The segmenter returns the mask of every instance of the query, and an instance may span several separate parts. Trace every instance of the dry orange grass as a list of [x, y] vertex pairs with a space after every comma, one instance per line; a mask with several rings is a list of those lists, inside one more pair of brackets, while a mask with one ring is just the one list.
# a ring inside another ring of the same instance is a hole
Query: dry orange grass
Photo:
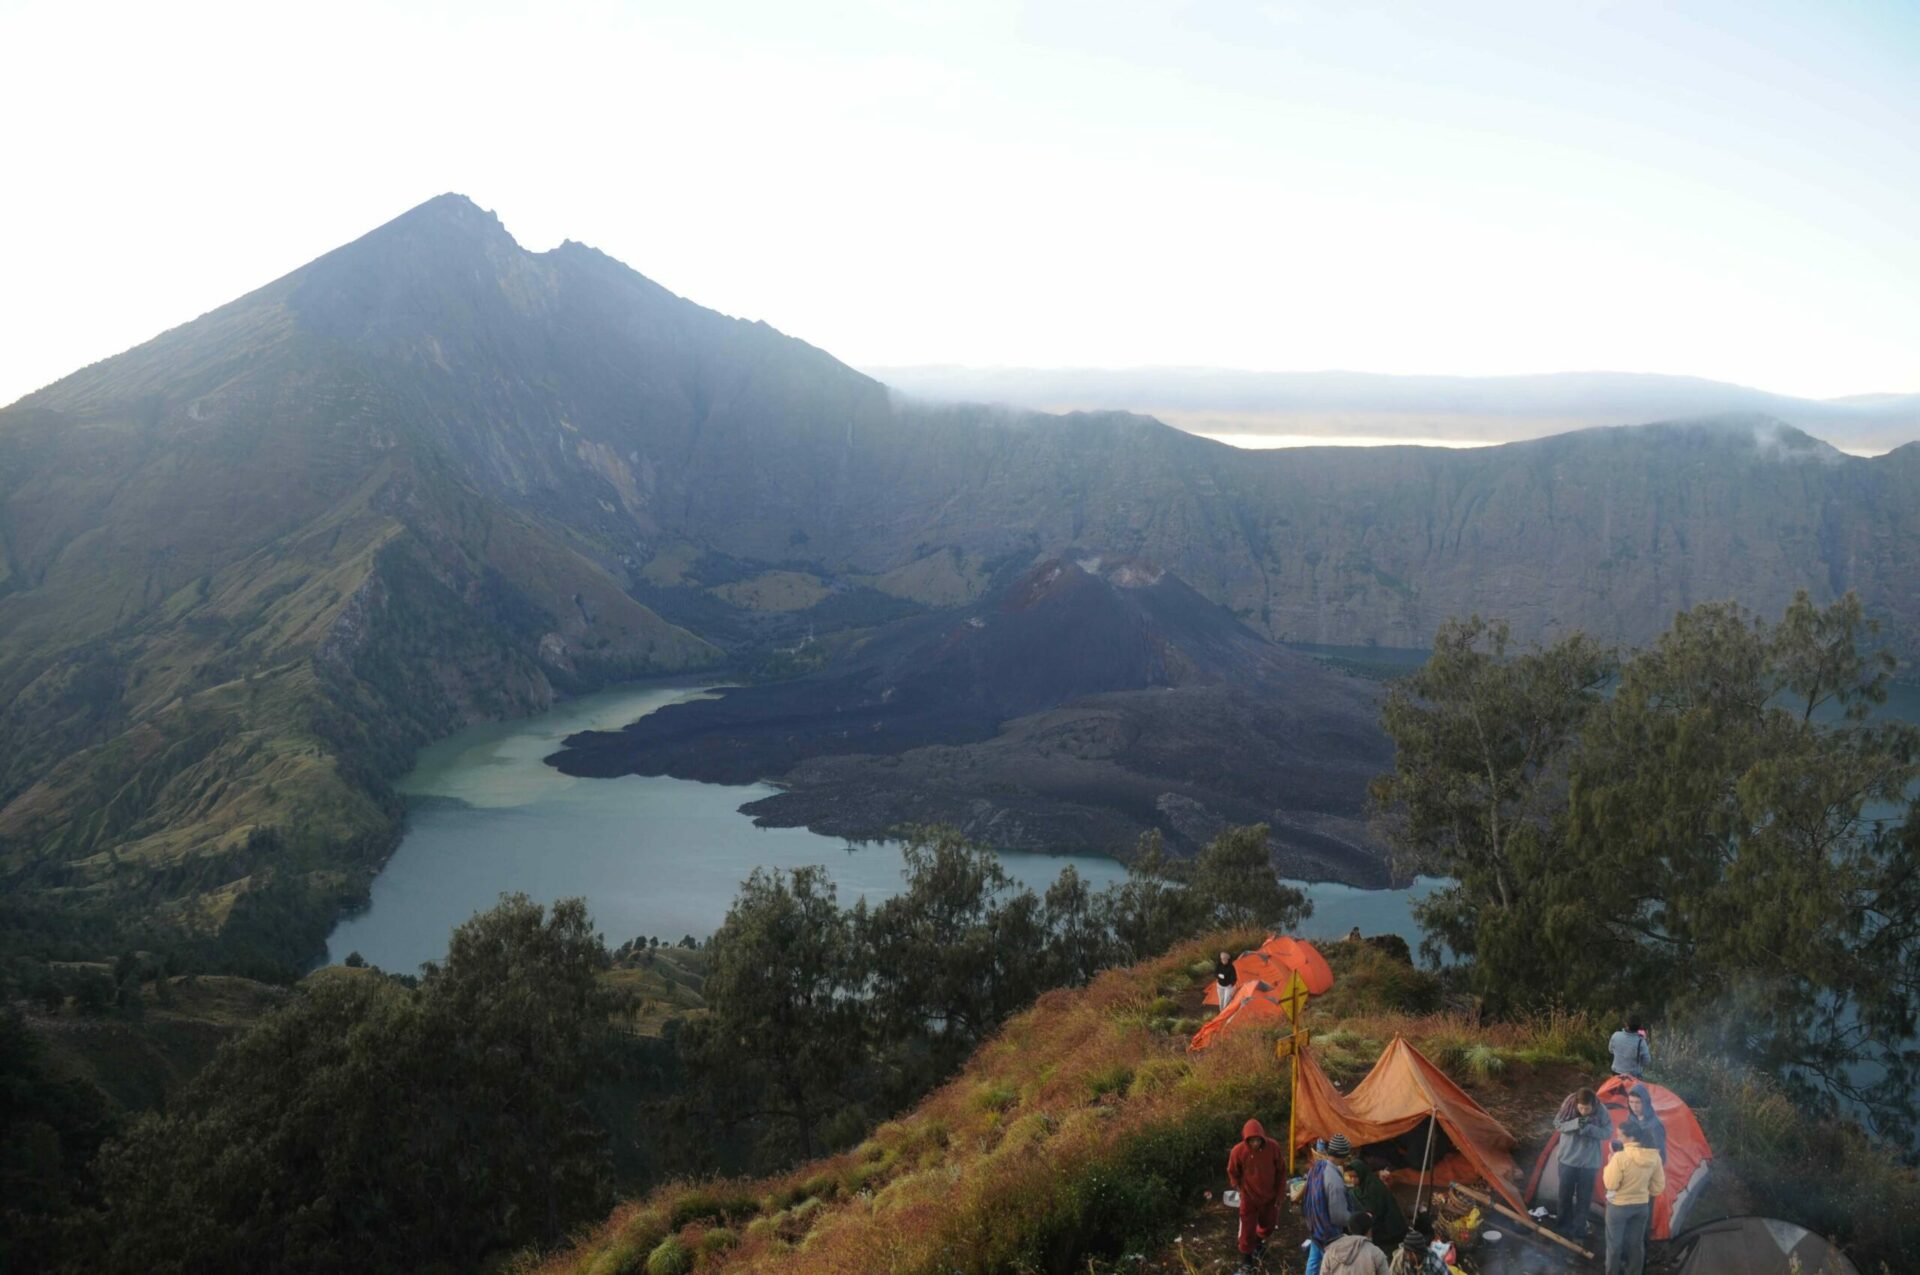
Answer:
[[[621, 1209], [591, 1238], [540, 1268], [552, 1275], [644, 1271], [670, 1236], [696, 1256], [693, 1269], [811, 1273], [856, 1271], [932, 1272], [1052, 1269], [1165, 1224], [1186, 1208], [1193, 1175], [1215, 1176], [1245, 1117], [1284, 1122], [1285, 1100], [1267, 1036], [1232, 1037], [1199, 1055], [1186, 1054], [1186, 1036], [1151, 1027], [1147, 1010], [1156, 999], [1192, 988], [1195, 968], [1220, 941], [1217, 935], [1133, 968], [1106, 972], [1084, 989], [1049, 992], [980, 1049], [961, 1073], [901, 1119], [882, 1125], [859, 1147], [777, 1177], [751, 1182], [671, 1185]], [[751, 1197], [753, 1211], [671, 1225], [686, 1200]], [[724, 1224], [734, 1241], [701, 1254], [703, 1236]]]

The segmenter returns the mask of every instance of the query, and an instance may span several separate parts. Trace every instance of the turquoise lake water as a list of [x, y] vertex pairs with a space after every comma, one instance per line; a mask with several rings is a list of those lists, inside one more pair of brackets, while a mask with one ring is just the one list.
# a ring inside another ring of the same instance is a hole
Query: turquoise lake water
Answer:
[[[817, 863], [827, 867], [844, 906], [863, 896], [874, 902], [898, 892], [902, 859], [897, 846], [880, 842], [849, 850], [845, 842], [799, 829], [759, 829], [737, 808], [775, 791], [766, 785], [724, 786], [660, 777], [573, 779], [544, 764], [566, 736], [580, 730], [617, 728], [666, 705], [703, 695], [699, 687], [651, 685], [615, 689], [569, 701], [531, 719], [473, 727], [425, 749], [400, 787], [411, 802], [407, 833], [372, 888], [370, 908], [342, 922], [329, 938], [329, 961], [355, 951], [388, 970], [407, 971], [443, 955], [451, 929], [513, 890], [545, 902], [574, 895], [586, 898], [597, 926], [612, 946], [645, 934], [676, 942], [685, 933], [704, 938], [720, 925], [741, 881], [757, 866], [787, 869]], [[1408, 904], [1437, 883], [1422, 880], [1410, 891], [1370, 891], [1326, 883], [1302, 886], [1315, 901], [1315, 915], [1302, 929], [1307, 935], [1340, 935], [1356, 924], [1369, 933], [1393, 932], [1418, 942]], [[1070, 863], [1095, 889], [1125, 877], [1120, 863], [1103, 857], [1004, 853], [1001, 859], [1014, 879], [1040, 892]]]

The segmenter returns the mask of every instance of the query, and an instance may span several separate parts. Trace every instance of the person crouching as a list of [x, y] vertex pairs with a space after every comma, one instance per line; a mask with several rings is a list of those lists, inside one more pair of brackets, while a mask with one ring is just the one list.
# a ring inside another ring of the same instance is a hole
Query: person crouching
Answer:
[[1363, 1210], [1353, 1214], [1347, 1225], [1347, 1234], [1328, 1246], [1318, 1275], [1390, 1275], [1387, 1256], [1372, 1242], [1373, 1214]]
[[1284, 1183], [1284, 1171], [1281, 1148], [1265, 1135], [1264, 1128], [1257, 1119], [1250, 1119], [1244, 1124], [1242, 1140], [1231, 1151], [1227, 1168], [1228, 1181], [1240, 1194], [1238, 1248], [1243, 1258], [1243, 1265], [1250, 1268], [1277, 1224], [1280, 1198]]

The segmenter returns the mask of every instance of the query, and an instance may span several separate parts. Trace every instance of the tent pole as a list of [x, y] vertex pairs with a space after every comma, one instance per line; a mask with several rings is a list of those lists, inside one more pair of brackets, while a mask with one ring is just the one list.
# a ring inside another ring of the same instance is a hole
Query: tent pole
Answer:
[[1293, 1178], [1297, 1153], [1297, 1100], [1298, 1050], [1297, 1042], [1290, 1057], [1289, 1133], [1288, 1142], [1288, 1178]]
[[1437, 1124], [1437, 1107], [1430, 1110], [1429, 1130], [1419, 1183], [1417, 1187], [1414, 1215], [1418, 1218], [1421, 1202], [1427, 1183], [1433, 1145], [1434, 1131]]

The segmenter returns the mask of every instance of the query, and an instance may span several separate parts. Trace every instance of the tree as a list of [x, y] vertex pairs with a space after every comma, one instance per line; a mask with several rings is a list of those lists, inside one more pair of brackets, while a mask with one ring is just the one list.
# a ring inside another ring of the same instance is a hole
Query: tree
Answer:
[[1201, 902], [1189, 887], [1187, 866], [1166, 856], [1161, 834], [1156, 830], [1142, 834], [1128, 863], [1126, 879], [1107, 888], [1103, 901], [1118, 948], [1124, 959], [1138, 960], [1162, 951], [1197, 932], [1203, 923]]
[[864, 1018], [854, 997], [863, 978], [849, 918], [837, 905], [835, 888], [822, 867], [808, 865], [788, 873], [756, 869], [741, 888], [722, 925], [710, 941], [713, 963], [702, 991], [712, 1014], [681, 1042], [695, 1062], [694, 1074], [705, 1077], [715, 1090], [713, 1110], [767, 1124], [770, 1138], [781, 1139], [811, 1157], [820, 1121], [858, 1096], [850, 1087], [865, 1053]]
[[1551, 647], [1508, 657], [1503, 629], [1475, 621], [1443, 627], [1430, 664], [1390, 694], [1384, 720], [1397, 745], [1396, 768], [1373, 788], [1401, 861], [1451, 876], [1454, 882], [1418, 909], [1430, 953], [1440, 942], [1469, 959], [1472, 979], [1495, 1009], [1552, 1002], [1609, 1015], [1638, 1007], [1716, 1041], [1726, 1054], [1781, 1076], [1807, 1101], [1855, 1103], [1891, 1134], [1910, 1131], [1920, 1055], [1910, 1044], [1920, 1017], [1920, 832], [1910, 794], [1920, 779], [1920, 731], [1869, 719], [1893, 662], [1869, 647], [1875, 630], [1851, 595], [1820, 609], [1802, 593], [1771, 627], [1731, 603], [1704, 604], [1680, 615], [1652, 647], [1627, 660], [1610, 697], [1598, 693], [1612, 662], [1576, 635]]
[[1273, 868], [1266, 824], [1225, 828], [1200, 853], [1194, 867], [1191, 889], [1201, 910], [1201, 928], [1241, 928], [1264, 926], [1277, 931], [1291, 930], [1311, 913], [1311, 904], [1302, 892], [1281, 884]]
[[937, 1054], [957, 1061], [1013, 1011], [1029, 1002], [1045, 986], [1044, 934], [1038, 901], [1028, 890], [1016, 890], [994, 852], [970, 843], [951, 827], [910, 829], [903, 845], [905, 890], [869, 911], [861, 924], [861, 937], [870, 957], [872, 1008], [885, 1034], [896, 1041], [919, 1037], [937, 1045]]
[[1103, 898], [1093, 891], [1070, 863], [1048, 888], [1042, 902], [1044, 925], [1048, 936], [1046, 944], [1047, 985], [1078, 985], [1089, 981], [1097, 972], [1118, 962], [1120, 953], [1109, 926], [1109, 910], [1103, 906]]
[[1819, 609], [1802, 592], [1774, 627], [1727, 603], [1698, 606], [1624, 669], [1618, 693], [1595, 713], [1573, 773], [1569, 846], [1576, 856], [1608, 865], [1607, 947], [1613, 1002], [1644, 1004], [1715, 1038], [1727, 1052], [1789, 1079], [1805, 1096], [1860, 1104], [1889, 1132], [1910, 1129], [1920, 1057], [1910, 1046], [1920, 1005], [1920, 884], [1915, 877], [1915, 821], [1908, 795], [1920, 777], [1920, 734], [1908, 725], [1867, 721], [1872, 705], [1883, 700], [1892, 656], [1861, 650], [1875, 632], [1852, 595]]
[[378, 1271], [478, 1267], [491, 1254], [557, 1238], [571, 1225], [603, 1212], [609, 1199], [607, 1138], [587, 1106], [589, 1086], [613, 1069], [618, 998], [600, 982], [607, 955], [579, 899], [544, 909], [519, 895], [455, 930], [447, 959], [412, 989], [399, 979], [323, 969], [301, 983], [292, 998], [219, 1053], [165, 1113], [146, 1117], [100, 1157], [109, 1213], [93, 1231], [107, 1247], [98, 1269], [173, 1272], [219, 1269]]
[[1443, 625], [1428, 663], [1390, 689], [1381, 719], [1396, 748], [1395, 769], [1371, 785], [1373, 804], [1400, 872], [1426, 871], [1452, 880], [1415, 906], [1429, 958], [1447, 949], [1470, 960], [1474, 986], [1494, 1006], [1545, 1001], [1562, 992], [1563, 969], [1541, 959], [1540, 940], [1545, 931], [1564, 936], [1569, 950], [1578, 950], [1585, 931], [1600, 920], [1576, 891], [1555, 888], [1555, 882], [1571, 885], [1565, 841], [1567, 760], [1615, 665], [1614, 657], [1577, 633], [1551, 646], [1509, 654], [1509, 628], [1476, 617]]

